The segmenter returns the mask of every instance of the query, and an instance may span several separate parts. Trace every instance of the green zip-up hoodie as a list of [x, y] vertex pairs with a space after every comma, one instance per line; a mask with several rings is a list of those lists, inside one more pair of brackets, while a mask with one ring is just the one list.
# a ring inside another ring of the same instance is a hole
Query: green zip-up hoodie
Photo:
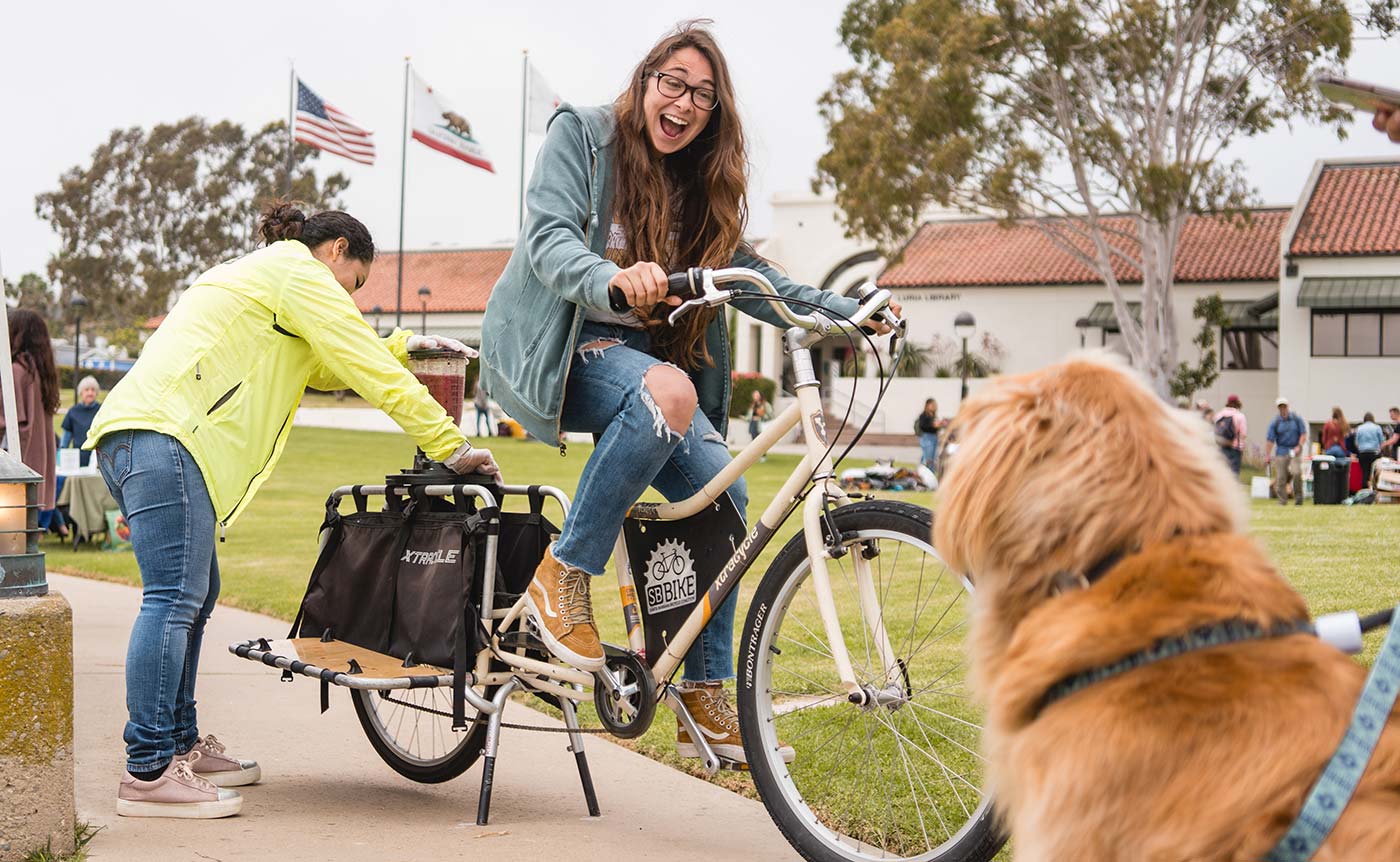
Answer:
[[276, 464], [290, 432], [294, 414], [306, 386], [324, 390], [352, 388], [392, 418], [434, 459], [445, 459], [466, 439], [444, 410], [405, 367], [408, 331], [399, 330], [381, 342], [331, 272], [300, 241], [286, 240], [213, 268], [198, 277], [146, 344], [134, 368], [115, 386], [95, 417], [84, 448], [92, 449], [104, 435], [121, 430], [152, 430], [174, 437], [186, 448], [201, 471], [219, 522], [229, 524], [244, 510]]
[[[611, 106], [578, 108], [565, 104], [554, 113], [527, 191], [527, 214], [520, 238], [503, 273], [491, 292], [483, 323], [482, 378], [490, 395], [534, 436], [549, 444], [557, 441], [566, 382], [586, 308], [608, 311], [607, 285], [620, 268], [603, 257], [612, 214], [615, 115]], [[729, 343], [724, 314], [717, 317], [705, 332], [706, 345], [716, 364], [691, 372], [700, 408], [722, 434], [726, 430], [730, 383]], [[780, 294], [818, 304], [846, 316], [856, 312], [857, 301], [796, 283], [767, 264], [740, 250], [734, 255], [731, 266], [753, 268], [763, 273]], [[766, 302], [744, 301], [733, 305], [751, 316], [777, 326], [786, 325]]]

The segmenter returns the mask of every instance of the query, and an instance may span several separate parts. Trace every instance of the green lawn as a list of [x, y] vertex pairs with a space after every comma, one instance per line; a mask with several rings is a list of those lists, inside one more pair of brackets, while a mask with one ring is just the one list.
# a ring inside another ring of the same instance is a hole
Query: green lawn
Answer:
[[[412, 446], [400, 435], [296, 428], [278, 470], [219, 548], [223, 603], [291, 620], [315, 556], [315, 539], [326, 494], [340, 484], [377, 482], [411, 460]], [[785, 647], [781, 662], [775, 661], [773, 687], [794, 709], [777, 720], [778, 735], [786, 740], [834, 739], [792, 770], [808, 801], [844, 811], [831, 819], [868, 819], [876, 832], [901, 828], [916, 845], [918, 829], [937, 830], [919, 821], [924, 812], [864, 789], [859, 762], [889, 773], [882, 785], [898, 784], [909, 763], [894, 747], [871, 743], [862, 748], [859, 731], [849, 735], [831, 708], [802, 709], [836, 685], [819, 638], [802, 634], [821, 630], [805, 586], [782, 629]], [[1375, 610], [1400, 600], [1388, 553], [1400, 524], [1400, 507], [1281, 507], [1272, 502], [1252, 501], [1252, 529], [1285, 574], [1307, 597], [1315, 614], [1347, 609]], [[963, 689], [941, 675], [962, 660], [956, 637], [937, 644], [907, 669], [911, 687], [930, 694], [919, 709], [894, 714], [883, 726], [864, 729], [899, 735], [916, 750], [934, 735], [953, 743], [942, 787], [921, 788], [912, 795], [936, 800], [953, 813], [976, 799], [965, 792], [963, 777], [976, 781], [976, 735], [963, 722], [978, 718]], [[554, 484], [571, 494], [591, 447], [570, 444], [568, 458], [539, 443], [495, 439], [490, 442], [508, 482]], [[49, 569], [138, 584], [139, 577], [132, 554], [68, 548], [46, 541]], [[917, 557], [885, 557], [891, 568], [878, 571], [884, 608], [943, 607], [952, 595], [946, 593], [920, 606], [928, 581]], [[747, 474], [754, 518], [798, 462], [796, 456], [771, 456]], [[695, 773], [699, 767], [674, 755], [674, 724], [664, 709], [649, 732], [628, 744], [652, 757]], [[763, 572], [798, 524], [795, 518], [769, 546], [742, 586], [736, 636], [740, 638], [749, 600]], [[594, 603], [604, 640], [626, 643], [614, 590], [599, 584]], [[842, 604], [846, 640], [859, 671], [869, 672], [870, 652], [854, 601]], [[832, 570], [837, 598], [856, 595], [844, 566]], [[754, 793], [746, 776], [722, 772], [719, 782], [742, 793]], [[892, 610], [886, 624], [896, 631], [913, 630], [918, 622], [900, 616]], [[888, 495], [927, 505], [927, 495]], [[1380, 641], [1369, 637], [1368, 662]], [[595, 723], [590, 706], [581, 711], [586, 722]], [[249, 638], [282, 632], [247, 632]], [[942, 716], [923, 724], [916, 716]]]

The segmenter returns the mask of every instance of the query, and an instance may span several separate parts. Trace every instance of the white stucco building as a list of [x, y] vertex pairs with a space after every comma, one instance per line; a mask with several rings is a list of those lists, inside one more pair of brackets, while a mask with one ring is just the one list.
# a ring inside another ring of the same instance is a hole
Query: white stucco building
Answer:
[[[1320, 161], [1294, 206], [1256, 209], [1247, 221], [1210, 216], [1194, 217], [1184, 230], [1177, 259], [1174, 304], [1181, 360], [1194, 361], [1197, 349], [1190, 343], [1202, 325], [1191, 317], [1196, 298], [1218, 293], [1225, 302], [1231, 323], [1216, 335], [1223, 371], [1214, 386], [1194, 396], [1220, 408], [1229, 394], [1240, 395], [1250, 422], [1250, 442], [1261, 445], [1280, 392], [1316, 427], [1339, 405], [1354, 423], [1368, 410], [1384, 423], [1386, 408], [1400, 402], [1400, 160]], [[844, 291], [872, 275], [905, 306], [913, 346], [941, 348], [943, 363], [961, 351], [952, 326], [958, 312], [971, 312], [978, 323], [971, 351], [985, 353], [987, 335], [1002, 349], [998, 364], [1001, 373], [1019, 373], [1054, 363], [1083, 345], [1115, 347], [1119, 338], [1106, 287], [1092, 272], [1053, 245], [1034, 225], [1001, 226], [993, 219], [932, 218], [910, 239], [895, 262], [885, 267], [869, 246], [844, 238], [832, 202], [807, 195], [775, 198], [775, 230], [761, 251], [800, 281]], [[896, 378], [870, 430], [907, 434], [926, 397], [937, 397], [943, 415], [956, 413], [960, 381], [926, 366], [921, 377]], [[831, 409], [843, 408], [854, 385], [857, 410], [874, 402], [872, 380], [839, 374], [843, 362], [850, 369], [848, 347], [828, 341], [822, 370]], [[781, 355], [777, 332], [744, 322], [736, 340], [736, 367], [777, 377]], [[1130, 300], [1137, 288], [1135, 272], [1118, 273]], [[986, 381], [973, 379], [973, 392]]]

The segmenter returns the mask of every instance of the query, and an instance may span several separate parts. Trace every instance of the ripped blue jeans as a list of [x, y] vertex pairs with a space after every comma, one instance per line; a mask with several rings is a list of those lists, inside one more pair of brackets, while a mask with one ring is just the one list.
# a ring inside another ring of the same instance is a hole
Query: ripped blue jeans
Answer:
[[[645, 386], [645, 374], [663, 362], [648, 353], [649, 337], [644, 331], [587, 321], [583, 327], [568, 378], [561, 420], [562, 430], [600, 435], [595, 450], [584, 467], [572, 507], [553, 551], [557, 560], [595, 575], [603, 574], [628, 509], [651, 486], [672, 502], [692, 496], [732, 460], [723, 437], [698, 407], [686, 429], [670, 428]], [[691, 682], [724, 680], [734, 678], [733, 626], [737, 599], [737, 590], [719, 607], [685, 658], [683, 679]], [[746, 512], [747, 492], [742, 477], [727, 490], [740, 513]], [[587, 346], [598, 342], [611, 342], [605, 349]]]

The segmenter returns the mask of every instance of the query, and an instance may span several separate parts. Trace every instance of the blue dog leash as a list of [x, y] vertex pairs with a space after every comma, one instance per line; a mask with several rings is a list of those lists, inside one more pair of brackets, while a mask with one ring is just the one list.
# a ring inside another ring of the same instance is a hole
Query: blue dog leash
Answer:
[[1351, 799], [1393, 709], [1400, 686], [1400, 609], [1398, 609], [1355, 709], [1350, 726], [1323, 773], [1311, 789], [1301, 813], [1278, 844], [1265, 858], [1265, 862], [1308, 862], [1322, 845]]

